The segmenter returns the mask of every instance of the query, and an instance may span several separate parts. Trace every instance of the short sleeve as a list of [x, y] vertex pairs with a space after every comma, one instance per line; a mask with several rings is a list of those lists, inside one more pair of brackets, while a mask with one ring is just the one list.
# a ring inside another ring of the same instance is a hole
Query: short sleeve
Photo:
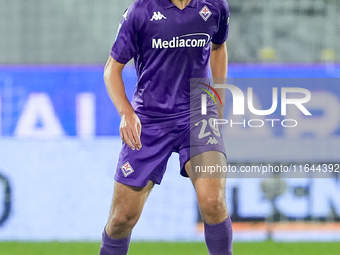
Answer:
[[218, 28], [216, 32], [213, 36], [212, 39], [212, 43], [217, 44], [222, 44], [226, 41], [228, 37], [229, 27], [229, 20], [230, 18], [229, 5], [226, 0], [220, 0], [220, 15], [218, 24]]
[[130, 6], [125, 12], [121, 21], [119, 25], [115, 41], [112, 47], [111, 52], [111, 56], [117, 61], [123, 64], [126, 64], [130, 60], [135, 57], [137, 53], [138, 41], [138, 29], [136, 25], [135, 26], [137, 17], [134, 14], [133, 10], [133, 6]]

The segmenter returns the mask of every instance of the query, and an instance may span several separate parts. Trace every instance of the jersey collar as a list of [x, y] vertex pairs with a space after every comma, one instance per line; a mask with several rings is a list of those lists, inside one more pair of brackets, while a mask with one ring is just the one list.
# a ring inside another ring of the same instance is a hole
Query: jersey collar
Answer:
[[[171, 0], [161, 0], [162, 2], [162, 6], [163, 4], [164, 9], [175, 8], [173, 7], [177, 8], [178, 7], [174, 5]], [[197, 8], [198, 5], [197, 0], [191, 0], [187, 6], [186, 8], [189, 7], [193, 8]]]

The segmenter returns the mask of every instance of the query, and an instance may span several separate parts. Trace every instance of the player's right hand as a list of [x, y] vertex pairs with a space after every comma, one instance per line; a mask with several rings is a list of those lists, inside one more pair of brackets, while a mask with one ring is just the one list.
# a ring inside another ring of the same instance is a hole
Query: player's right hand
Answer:
[[132, 150], [140, 150], [142, 146], [140, 139], [141, 131], [141, 124], [139, 119], [137, 115], [136, 115], [134, 111], [133, 113], [125, 114], [121, 116], [120, 129], [120, 135], [123, 142], [127, 144]]

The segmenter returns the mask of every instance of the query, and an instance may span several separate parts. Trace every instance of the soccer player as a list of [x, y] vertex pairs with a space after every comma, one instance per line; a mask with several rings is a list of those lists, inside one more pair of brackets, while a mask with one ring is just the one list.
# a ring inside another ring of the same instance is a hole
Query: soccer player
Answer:
[[[222, 136], [217, 128], [211, 125], [211, 117], [223, 117], [223, 105], [216, 107], [212, 100], [207, 100], [207, 115], [201, 114], [201, 100], [193, 102], [193, 98], [200, 99], [202, 94], [191, 96], [192, 87], [190, 78], [208, 78], [210, 63], [212, 78], [225, 78], [227, 70], [227, 51], [225, 42], [228, 36], [229, 6], [225, 0], [137, 0], [124, 12], [110, 56], [105, 66], [104, 79], [109, 94], [121, 117], [120, 132], [123, 143], [115, 176], [115, 186], [109, 218], [102, 235], [102, 244], [99, 255], [127, 255], [132, 230], [140, 216], [145, 202], [154, 184], [160, 184], [165, 171], [168, 159], [173, 152], [178, 152], [182, 176], [190, 177], [195, 189], [205, 228], [205, 239], [210, 255], [232, 255], [232, 225], [226, 206], [225, 193], [225, 178], [204, 178], [193, 173], [193, 165], [202, 164], [218, 164], [222, 166], [227, 165]], [[131, 104], [127, 99], [122, 78], [122, 71], [126, 63], [133, 57], [138, 79], [135, 92]], [[217, 93], [224, 99], [224, 91], [220, 88]]]

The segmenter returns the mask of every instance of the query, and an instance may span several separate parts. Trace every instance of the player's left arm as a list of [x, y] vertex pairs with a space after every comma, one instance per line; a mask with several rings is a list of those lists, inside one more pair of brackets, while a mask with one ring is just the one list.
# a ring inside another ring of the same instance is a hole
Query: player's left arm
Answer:
[[[222, 43], [224, 44], [216, 44], [212, 43], [210, 60], [210, 64], [212, 77], [213, 79], [217, 79], [222, 78], [225, 82], [227, 77], [228, 60], [228, 56], [226, 42]], [[222, 103], [222, 105], [218, 104], [217, 111], [218, 109], [218, 117], [223, 120], [223, 112], [225, 101], [225, 89], [223, 88], [217, 88], [216, 90], [221, 99]], [[219, 101], [218, 99], [217, 102]]]

